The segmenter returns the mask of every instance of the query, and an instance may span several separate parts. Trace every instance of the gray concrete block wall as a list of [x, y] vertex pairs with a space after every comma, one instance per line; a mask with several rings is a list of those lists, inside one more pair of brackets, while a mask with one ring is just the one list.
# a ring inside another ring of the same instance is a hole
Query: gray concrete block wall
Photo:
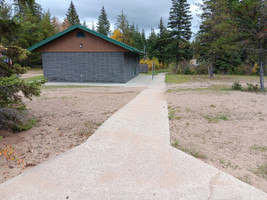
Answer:
[[133, 54], [129, 53], [90, 53], [82, 52], [70, 53], [48, 52], [46, 53], [42, 53], [42, 57], [43, 65], [44, 75], [49, 81], [58, 82], [99, 82], [103, 83], [107, 82], [116, 83], [125, 83], [140, 72], [133, 73], [135, 72], [134, 68], [138, 69], [138, 65], [139, 60], [137, 59], [138, 55]]
[[129, 80], [138, 75], [139, 73], [139, 55], [130, 53], [124, 53], [125, 70], [124, 76], [125, 80]]

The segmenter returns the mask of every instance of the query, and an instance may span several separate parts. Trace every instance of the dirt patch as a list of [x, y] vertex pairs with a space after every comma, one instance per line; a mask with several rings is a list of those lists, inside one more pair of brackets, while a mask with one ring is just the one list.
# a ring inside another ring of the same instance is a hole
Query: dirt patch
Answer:
[[35, 70], [32, 69], [30, 70], [28, 70], [28, 72], [24, 74], [23, 74], [20, 76], [22, 79], [27, 78], [38, 76], [42, 76], [43, 74], [43, 70], [41, 69], [33, 69]]
[[101, 87], [53, 88], [44, 89], [40, 97], [36, 97], [31, 101], [26, 101], [29, 109], [32, 116], [39, 121], [36, 126], [27, 131], [15, 134], [5, 131], [0, 131], [0, 135], [4, 137], [1, 142], [1, 146], [9, 144], [17, 148], [17, 152], [21, 154], [21, 158], [24, 159], [24, 168], [13, 165], [12, 169], [8, 167], [4, 159], [0, 158], [0, 183], [18, 175], [24, 171], [29, 169], [66, 151], [85, 142], [90, 135], [94, 133], [97, 128], [115, 112], [125, 105], [143, 90], [140, 88], [136, 88], [108, 87], [110, 88]]
[[169, 107], [171, 141], [174, 146], [234, 176], [239, 179], [267, 192], [267, 122], [267, 95], [263, 93], [255, 93], [231, 91], [226, 91], [210, 89], [205, 89], [205, 87], [209, 87], [210, 83], [199, 83], [199, 88], [196, 83], [169, 85], [169, 90], [166, 94]]

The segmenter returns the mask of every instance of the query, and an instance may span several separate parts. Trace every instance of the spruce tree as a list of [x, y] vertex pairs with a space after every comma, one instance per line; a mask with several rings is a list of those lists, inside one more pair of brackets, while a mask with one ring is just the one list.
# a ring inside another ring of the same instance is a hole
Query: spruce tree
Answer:
[[129, 21], [127, 19], [127, 15], [124, 14], [123, 10], [122, 10], [120, 15], [117, 16], [116, 28], [122, 33], [122, 42], [128, 45], [132, 46], [133, 44], [133, 40], [131, 36], [130, 26], [129, 25]]
[[110, 23], [107, 17], [107, 16], [104, 6], [103, 6], [101, 10], [101, 12], [98, 18], [97, 28], [97, 32], [107, 36], [110, 35]]
[[66, 16], [66, 18], [70, 26], [72, 26], [76, 24], [80, 24], [80, 20], [75, 7], [72, 1], [71, 0], [70, 6], [67, 11]]
[[170, 53], [169, 55], [170, 48], [170, 44], [169, 46], [170, 40], [169, 31], [167, 29], [164, 25], [164, 23], [162, 17], [161, 17], [159, 26], [158, 27], [159, 31], [158, 36], [157, 46], [156, 44], [158, 51], [158, 55], [157, 57], [160, 63], [164, 66], [168, 65], [170, 62]]
[[229, 0], [204, 0], [203, 2], [202, 9], [203, 11], [201, 15], [202, 20], [199, 31], [196, 38], [196, 52], [200, 55], [199, 60], [204, 61], [209, 64], [210, 77], [213, 77], [213, 68], [219, 71], [226, 73], [233, 73], [236, 71], [236, 67], [241, 64], [240, 51], [240, 44], [238, 41], [238, 35], [240, 34], [237, 30], [237, 24], [233, 17], [232, 9], [237, 0], [227, 1]]
[[155, 58], [159, 57], [158, 56], [158, 52], [157, 45], [158, 37], [153, 28], [151, 28], [151, 32], [147, 40], [147, 48], [148, 56], [150, 59]]
[[238, 26], [238, 30], [240, 38], [240, 42], [242, 45], [242, 50], [245, 50], [248, 55], [249, 55], [250, 59], [253, 63], [258, 63], [259, 67], [260, 83], [261, 90], [264, 91], [264, 64], [266, 67], [267, 47], [267, 5], [266, 0], [248, 0], [244, 1], [240, 1], [236, 7], [235, 12], [235, 16]]
[[143, 35], [142, 31], [141, 33], [138, 26], [133, 24], [130, 29], [131, 31], [131, 36], [133, 40], [133, 44], [132, 46], [137, 49], [143, 51], [145, 47], [145, 41]]
[[178, 66], [178, 62], [182, 60], [189, 59], [188, 44], [192, 34], [191, 29], [191, 20], [192, 18], [189, 10], [190, 6], [187, 2], [187, 0], [172, 0], [172, 5], [170, 13], [168, 26], [170, 29], [170, 35], [172, 39], [172, 52], [171, 50], [172, 56], [176, 62], [176, 66]]
[[[22, 130], [26, 128], [29, 122], [27, 118], [27, 111], [26, 106], [23, 101], [23, 97], [31, 99], [32, 96], [38, 96], [40, 93], [40, 88], [41, 84], [45, 82], [44, 80], [40, 81], [36, 81], [28, 82], [18, 77], [17, 74], [22, 74], [26, 72], [27, 68], [22, 67], [17, 63], [26, 58], [29, 53], [27, 50], [13, 44], [18, 43], [17, 38], [21, 31], [19, 24], [14, 22], [11, 16], [4, 10], [1, 8], [8, 7], [1, 2], [0, 11], [1, 17], [3, 16], [2, 10], [5, 14], [6, 12], [5, 17], [0, 18], [0, 32], [6, 34], [1, 34], [0, 43], [0, 108], [0, 129], [9, 129]], [[30, 21], [27, 23], [31, 25]], [[17, 36], [14, 38], [10, 36]]]
[[87, 21], [83, 21], [83, 22], [82, 26], [86, 28], [88, 28], [86, 22]]

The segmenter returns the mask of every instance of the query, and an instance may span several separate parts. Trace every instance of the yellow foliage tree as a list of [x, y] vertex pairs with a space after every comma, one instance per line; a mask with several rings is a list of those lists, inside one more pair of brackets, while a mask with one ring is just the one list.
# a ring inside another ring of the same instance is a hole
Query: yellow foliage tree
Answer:
[[132, 39], [130, 34], [131, 34], [129, 30], [124, 33], [122, 33], [119, 29], [115, 29], [112, 35], [111, 34], [111, 38], [121, 42], [128, 45], [132, 46], [133, 44], [133, 39]]
[[152, 70], [152, 64], [154, 61], [155, 65], [155, 69], [159, 69], [160, 67], [160, 65], [158, 59], [153, 57], [152, 59], [146, 58], [145, 60], [144, 58], [140, 60], [140, 64], [148, 64], [148, 70]]
[[62, 31], [69, 28], [70, 26], [71, 28], [71, 24], [68, 22], [67, 18], [65, 18], [62, 24]]
[[123, 35], [121, 31], [117, 29], [116, 28], [111, 36], [111, 38], [121, 42], [123, 42]]

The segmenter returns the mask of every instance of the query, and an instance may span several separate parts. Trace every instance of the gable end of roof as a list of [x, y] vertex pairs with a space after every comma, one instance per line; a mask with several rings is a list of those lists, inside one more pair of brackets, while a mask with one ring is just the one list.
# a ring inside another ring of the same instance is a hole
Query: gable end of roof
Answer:
[[39, 43], [32, 46], [33, 47], [28, 48], [28, 51], [32, 52], [33, 51], [53, 41], [54, 40], [59, 38], [76, 29], [79, 29], [89, 33], [103, 39], [107, 41], [123, 48], [131, 52], [139, 54], [145, 54], [145, 53], [141, 51], [123, 43], [113, 39], [101, 34], [89, 29], [82, 26], [78, 24], [75, 25], [71, 27], [44, 40]]

